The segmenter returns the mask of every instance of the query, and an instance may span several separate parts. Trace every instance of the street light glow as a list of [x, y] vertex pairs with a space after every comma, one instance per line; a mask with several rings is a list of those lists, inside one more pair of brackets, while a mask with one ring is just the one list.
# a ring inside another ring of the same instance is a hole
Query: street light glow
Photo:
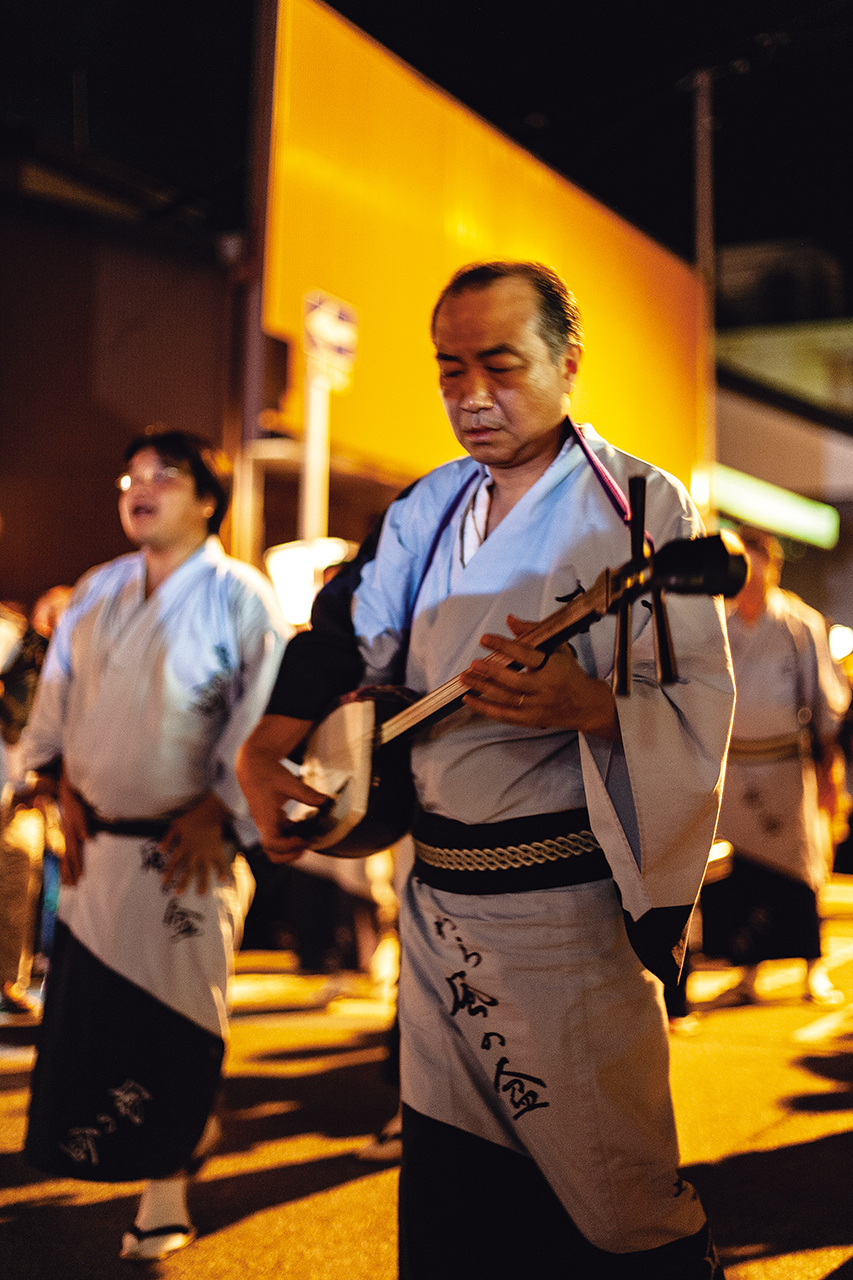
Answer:
[[270, 547], [264, 554], [264, 561], [286, 619], [293, 627], [305, 627], [309, 623], [313, 602], [318, 590], [322, 587], [326, 570], [349, 559], [357, 546], [341, 538], [321, 537], [307, 540], [298, 540]]

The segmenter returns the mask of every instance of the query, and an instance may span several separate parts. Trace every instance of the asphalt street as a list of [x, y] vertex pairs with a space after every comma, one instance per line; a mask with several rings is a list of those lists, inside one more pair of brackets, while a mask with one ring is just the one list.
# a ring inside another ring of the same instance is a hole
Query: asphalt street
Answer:
[[[161, 1263], [130, 1266], [117, 1260], [120, 1237], [133, 1218], [139, 1185], [101, 1185], [49, 1179], [28, 1168], [20, 1155], [36, 1028], [18, 1020], [0, 1020], [0, 1274], [7, 1280], [112, 1280], [134, 1273], [179, 1280], [394, 1280], [396, 1167], [365, 1163], [356, 1154], [395, 1108], [394, 1090], [383, 1080], [384, 1033], [394, 1013], [389, 1000], [362, 975], [298, 976], [290, 953], [242, 952], [234, 985], [233, 1036], [223, 1093], [223, 1141], [191, 1188], [191, 1209], [200, 1237], [192, 1247]], [[853, 1280], [853, 1133], [853, 877], [835, 877], [823, 898], [825, 946], [833, 979], [848, 999], [842, 1007], [824, 1011], [802, 1000], [803, 966], [794, 961], [763, 965], [757, 1006], [739, 1007], [732, 1002], [738, 971], [699, 963], [688, 988], [700, 1021], [694, 1035], [672, 1037], [672, 1078], [685, 1175], [697, 1185], [709, 1212], [729, 1280]]]

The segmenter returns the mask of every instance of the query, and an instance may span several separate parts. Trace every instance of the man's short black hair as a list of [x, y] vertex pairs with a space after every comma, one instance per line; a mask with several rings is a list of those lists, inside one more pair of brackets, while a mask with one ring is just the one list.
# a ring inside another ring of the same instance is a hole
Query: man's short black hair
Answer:
[[226, 455], [212, 446], [209, 440], [190, 432], [169, 429], [160, 423], [148, 427], [144, 433], [134, 438], [125, 450], [124, 459], [127, 466], [138, 453], [146, 449], [153, 449], [165, 465], [187, 466], [194, 479], [197, 498], [211, 497], [217, 505], [208, 520], [208, 534], [218, 534], [230, 502], [232, 487], [232, 468]]
[[559, 363], [569, 343], [583, 349], [583, 328], [579, 309], [576, 300], [563, 281], [552, 269], [538, 262], [513, 261], [495, 261], [469, 265], [458, 270], [441, 293], [432, 313], [431, 330], [433, 337], [439, 309], [446, 298], [456, 296], [469, 290], [484, 289], [499, 279], [518, 278], [528, 281], [536, 291], [539, 299], [540, 333], [555, 364]]
[[738, 528], [738, 533], [745, 547], [756, 551], [771, 563], [777, 572], [781, 572], [785, 559], [783, 547], [779, 540], [768, 531], [756, 526], [743, 524]]

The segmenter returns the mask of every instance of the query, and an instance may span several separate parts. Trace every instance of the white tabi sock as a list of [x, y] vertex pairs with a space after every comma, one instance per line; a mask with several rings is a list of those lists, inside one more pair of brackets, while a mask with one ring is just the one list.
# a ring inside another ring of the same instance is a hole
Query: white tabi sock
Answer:
[[187, 1203], [187, 1189], [188, 1179], [183, 1173], [172, 1178], [152, 1181], [148, 1183], [143, 1192], [135, 1222], [137, 1228], [144, 1231], [151, 1230], [160, 1226], [191, 1225]]

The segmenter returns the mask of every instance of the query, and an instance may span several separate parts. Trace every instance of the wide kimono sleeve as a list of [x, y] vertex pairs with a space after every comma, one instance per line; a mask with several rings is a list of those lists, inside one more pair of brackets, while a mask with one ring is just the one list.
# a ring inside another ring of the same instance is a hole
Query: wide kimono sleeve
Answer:
[[[631, 696], [616, 699], [622, 741], [615, 745], [581, 735], [580, 742], [585, 791], [592, 825], [608, 859], [621, 895], [632, 945], [651, 970], [674, 979], [682, 955], [687, 924], [701, 884], [714, 836], [721, 798], [734, 704], [734, 680], [721, 599], [668, 595], [667, 608], [678, 672], [676, 684], [662, 687], [655, 674], [653, 629], [649, 618], [634, 642]], [[673, 510], [672, 480], [655, 474], [649, 476], [647, 518], [659, 545], [673, 537], [694, 537], [702, 532], [698, 514], [682, 492], [680, 510]]]
[[236, 752], [264, 714], [282, 659], [288, 628], [271, 587], [259, 576], [258, 584], [241, 581], [232, 596], [230, 611], [234, 628], [239, 665], [226, 720], [214, 748], [212, 764], [212, 788], [231, 814], [239, 840], [245, 847], [257, 842], [257, 831], [251, 819], [247, 803], [237, 781], [234, 766]]
[[52, 635], [39, 679], [31, 712], [21, 737], [21, 766], [23, 770], [45, 770], [58, 764], [62, 757], [67, 700], [73, 673], [72, 650], [72, 636], [90, 591], [92, 579], [90, 574], [85, 576], [75, 588], [71, 598]]
[[800, 693], [805, 706], [811, 714], [811, 724], [821, 740], [830, 740], [837, 736], [842, 720], [851, 700], [851, 688], [843, 670], [831, 656], [826, 620], [821, 614], [790, 593], [782, 592], [788, 614], [788, 624], [794, 636], [800, 672]]

